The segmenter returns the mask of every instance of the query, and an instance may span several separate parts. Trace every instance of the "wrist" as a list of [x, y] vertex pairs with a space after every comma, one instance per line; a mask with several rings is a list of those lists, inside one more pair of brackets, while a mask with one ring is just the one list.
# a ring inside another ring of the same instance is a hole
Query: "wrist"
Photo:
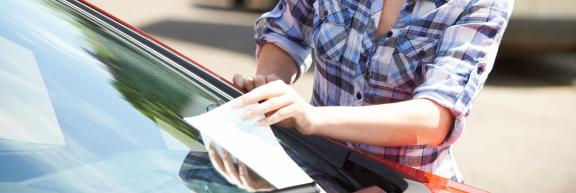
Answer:
[[314, 135], [323, 136], [327, 127], [329, 121], [328, 120], [326, 116], [326, 111], [325, 107], [321, 107], [311, 106], [311, 110], [310, 111], [312, 115], [310, 133], [310, 135]]

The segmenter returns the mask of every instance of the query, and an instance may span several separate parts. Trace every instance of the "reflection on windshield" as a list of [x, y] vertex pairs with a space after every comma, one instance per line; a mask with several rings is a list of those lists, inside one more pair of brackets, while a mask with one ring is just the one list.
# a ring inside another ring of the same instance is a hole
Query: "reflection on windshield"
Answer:
[[203, 144], [201, 144], [195, 139], [191, 138], [187, 135], [179, 131], [175, 128], [169, 124], [159, 119], [154, 120], [161, 129], [161, 135], [165, 143], [167, 148], [171, 150], [184, 151], [189, 151], [187, 150], [199, 152], [205, 151]]
[[[217, 99], [199, 89], [196, 85], [185, 79], [168, 65], [120, 36], [83, 18], [52, 0], [34, 1], [6, 0], [0, 8], [0, 35], [1, 39], [0, 66], [0, 86], [10, 95], [2, 94], [0, 100], [6, 102], [5, 96], [14, 96], [9, 104], [0, 106], [1, 118], [8, 118], [24, 129], [2, 126], [0, 139], [0, 192], [191, 192], [242, 192], [233, 185], [228, 183], [219, 176], [209, 162], [198, 132], [182, 121], [181, 115], [189, 116], [205, 112], [207, 106], [216, 103]], [[15, 46], [27, 52], [26, 56], [17, 54]], [[26, 73], [10, 69], [14, 67], [26, 68]], [[16, 131], [27, 132], [14, 138]], [[46, 143], [62, 145], [48, 147]], [[20, 79], [6, 78], [19, 75]], [[23, 84], [12, 84], [20, 80]], [[36, 86], [28, 89], [24, 85]], [[33, 111], [32, 115], [23, 111]]]
[[[28, 50], [0, 36], [0, 50], [5, 53], [0, 55], [0, 61], [3, 61], [0, 67], [0, 87], [2, 91], [0, 94], [0, 123], [0, 139], [12, 140], [24, 143], [55, 145], [64, 145], [65, 143], [55, 114], [44, 83], [33, 54]], [[26, 100], [21, 100], [20, 97], [26, 97]], [[12, 59], [17, 57], [17, 60]]]

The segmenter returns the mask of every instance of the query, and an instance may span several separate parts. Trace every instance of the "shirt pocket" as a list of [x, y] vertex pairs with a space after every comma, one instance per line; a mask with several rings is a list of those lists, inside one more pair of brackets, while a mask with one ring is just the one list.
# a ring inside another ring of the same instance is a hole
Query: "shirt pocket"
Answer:
[[338, 0], [319, 0], [314, 4], [317, 11], [317, 23], [314, 28], [314, 44], [316, 53], [320, 60], [330, 61], [334, 64], [339, 64], [342, 60], [348, 37], [347, 23], [349, 16], [347, 7]]
[[408, 92], [412, 92], [416, 87], [422, 84], [424, 76], [423, 67], [426, 64], [433, 63], [435, 58], [438, 39], [434, 37], [420, 36], [409, 34], [398, 35], [395, 44], [396, 48], [393, 54], [388, 67], [384, 73], [386, 78], [386, 84], [394, 89]]
[[410, 64], [416, 64], [416, 65], [424, 63], [430, 63], [434, 61], [439, 37], [433, 36], [421, 36], [409, 33], [398, 37], [397, 44], [397, 49], [399, 53], [405, 55], [405, 57], [411, 60]]

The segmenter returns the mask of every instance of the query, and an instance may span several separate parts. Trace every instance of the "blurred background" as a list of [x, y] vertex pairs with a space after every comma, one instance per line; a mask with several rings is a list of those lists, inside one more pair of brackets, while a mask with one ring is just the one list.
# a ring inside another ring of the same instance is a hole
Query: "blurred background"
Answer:
[[[456, 157], [467, 184], [493, 192], [576, 192], [576, 98], [576, 5], [576, 0], [516, 0], [513, 16], [504, 37], [496, 64], [483, 91], [476, 101], [463, 136], [454, 146]], [[181, 0], [159, 1], [131, 0], [90, 0], [95, 4], [127, 22], [154, 36], [229, 80], [236, 73], [251, 75], [255, 72], [253, 25], [260, 14], [274, 5], [273, 0]], [[298, 91], [306, 98], [310, 98], [313, 75], [312, 69], [302, 77], [296, 85]]]

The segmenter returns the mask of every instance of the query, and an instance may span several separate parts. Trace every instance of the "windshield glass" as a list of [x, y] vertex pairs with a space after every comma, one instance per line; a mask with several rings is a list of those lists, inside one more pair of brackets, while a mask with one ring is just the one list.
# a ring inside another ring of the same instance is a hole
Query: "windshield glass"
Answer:
[[[5, 192], [191, 192], [243, 192], [217, 174], [212, 166], [198, 131], [186, 124], [180, 117], [198, 115], [222, 101], [183, 75], [164, 60], [160, 59], [128, 39], [81, 16], [56, 1], [46, 0], [27, 1], [6, 0], [0, 8], [0, 119], [0, 189]], [[324, 163], [292, 144], [299, 154], [305, 154], [304, 159], [314, 161], [317, 166], [326, 167]], [[283, 144], [292, 143], [286, 139]]]
[[[205, 111], [205, 107], [218, 101], [181, 77], [162, 61], [155, 58], [111, 32], [77, 16], [54, 1], [8, 1], [1, 7], [0, 28], [0, 73], [0, 87], [4, 89], [0, 94], [0, 179], [0, 189], [7, 192], [116, 192], [123, 189], [132, 192], [145, 192], [150, 191], [175, 192], [188, 191], [187, 186], [204, 186], [212, 184], [193, 183], [182, 184], [179, 176], [185, 157], [205, 154], [197, 132], [181, 121], [180, 114], [198, 114]], [[216, 188], [238, 190], [224, 183]]]

